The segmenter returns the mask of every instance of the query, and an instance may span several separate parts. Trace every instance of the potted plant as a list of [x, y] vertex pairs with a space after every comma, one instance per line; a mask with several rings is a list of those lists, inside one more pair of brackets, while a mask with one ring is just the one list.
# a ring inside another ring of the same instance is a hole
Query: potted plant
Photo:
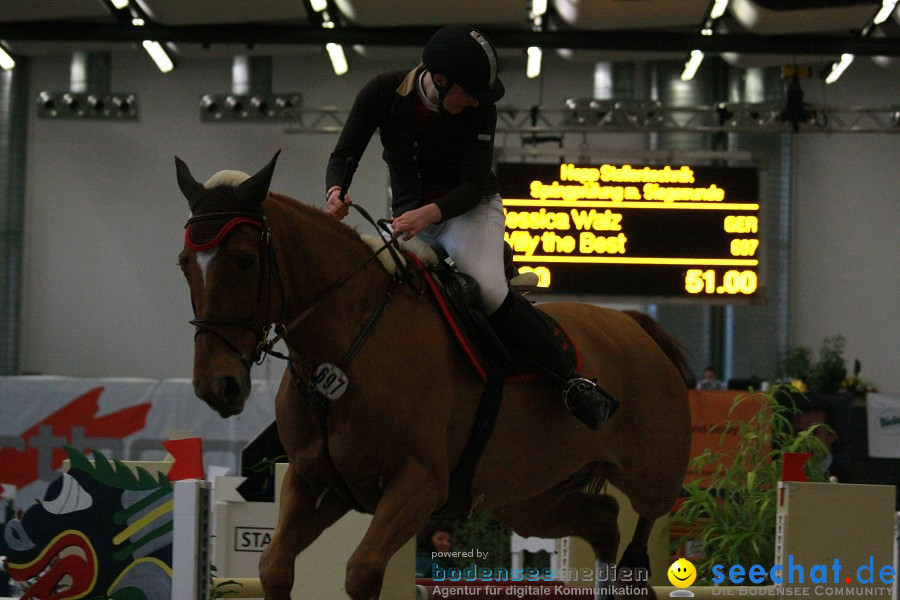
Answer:
[[753, 392], [736, 396], [729, 415], [733, 415], [737, 406], [743, 403], [755, 403], [753, 414], [747, 420], [729, 419], [716, 428], [722, 432], [719, 448], [708, 449], [691, 461], [689, 469], [699, 477], [684, 486], [684, 497], [673, 517], [674, 528], [683, 532], [680, 538], [672, 540], [676, 547], [688, 544], [698, 549], [699, 556], [688, 557], [695, 561], [699, 582], [709, 585], [712, 565], [758, 564], [771, 567], [774, 560], [777, 490], [784, 454], [789, 453], [813, 453], [813, 459], [806, 464], [805, 471], [811, 481], [826, 481], [826, 473], [821, 459], [827, 455], [827, 448], [815, 433], [828, 426], [817, 423], [801, 431], [795, 431], [791, 423], [798, 410], [792, 405], [778, 402], [774, 389], [771, 393]]

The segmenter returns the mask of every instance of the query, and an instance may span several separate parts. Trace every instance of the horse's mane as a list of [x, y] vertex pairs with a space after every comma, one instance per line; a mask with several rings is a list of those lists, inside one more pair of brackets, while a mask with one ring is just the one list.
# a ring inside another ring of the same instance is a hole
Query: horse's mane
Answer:
[[331, 217], [322, 211], [287, 195], [270, 191], [266, 201], [262, 204], [263, 208], [271, 207], [280, 209], [290, 213], [298, 214], [307, 219], [313, 221], [319, 225], [351, 240], [362, 248], [366, 248], [365, 244], [357, 230]]
[[637, 311], [627, 310], [623, 311], [634, 320], [651, 336], [677, 368], [686, 384], [694, 380], [694, 376], [690, 365], [685, 357], [685, 349], [676, 339], [669, 334], [650, 316]]

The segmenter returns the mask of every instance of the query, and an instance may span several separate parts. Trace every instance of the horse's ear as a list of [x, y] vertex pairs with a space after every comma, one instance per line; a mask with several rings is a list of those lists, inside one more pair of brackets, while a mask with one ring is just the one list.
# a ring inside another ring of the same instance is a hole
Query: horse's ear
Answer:
[[235, 192], [242, 201], [252, 206], [257, 206], [263, 202], [267, 196], [276, 163], [281, 150], [279, 149], [268, 164], [257, 173], [243, 182], [235, 188]]
[[185, 162], [176, 156], [175, 160], [178, 185], [188, 202], [192, 212], [195, 210], [201, 198], [201, 194], [204, 186], [195, 180]]

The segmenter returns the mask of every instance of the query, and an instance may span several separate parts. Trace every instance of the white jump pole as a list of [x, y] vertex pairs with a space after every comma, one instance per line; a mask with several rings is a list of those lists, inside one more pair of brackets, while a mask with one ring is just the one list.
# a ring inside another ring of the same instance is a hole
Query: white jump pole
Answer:
[[211, 494], [209, 482], [191, 479], [174, 482], [174, 510], [172, 596], [173, 600], [208, 600], [210, 588], [210, 498]]

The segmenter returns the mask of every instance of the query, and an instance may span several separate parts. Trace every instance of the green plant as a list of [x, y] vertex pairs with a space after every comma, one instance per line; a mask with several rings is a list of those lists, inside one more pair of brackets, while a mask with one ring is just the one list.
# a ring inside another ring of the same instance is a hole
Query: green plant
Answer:
[[834, 393], [839, 391], [847, 373], [844, 356], [843, 357], [846, 341], [842, 335], [836, 335], [824, 339], [821, 345], [818, 362], [812, 363], [810, 348], [801, 347], [792, 347], [788, 349], [783, 360], [782, 365], [785, 376], [803, 381], [810, 392], [821, 393]]
[[810, 349], [805, 347], [792, 347], [788, 349], [782, 362], [783, 371], [786, 377], [796, 379], [807, 380], [812, 367], [811, 354]]
[[[737, 395], [729, 413], [733, 415], [739, 404], [751, 402], [759, 405], [748, 420], [729, 419], [715, 428], [722, 432], [718, 449], [708, 449], [690, 462], [690, 470], [701, 476], [684, 487], [685, 499], [674, 515], [673, 523], [687, 533], [673, 543], [678, 545], [693, 541], [702, 543], [702, 559], [694, 562], [699, 575], [706, 576], [706, 585], [713, 565], [760, 564], [768, 569], [774, 562], [775, 524], [777, 501], [777, 489], [784, 453], [809, 452], [815, 457], [807, 463], [805, 469], [811, 481], [825, 481], [825, 471], [820, 459], [827, 455], [827, 448], [815, 434], [817, 429], [827, 426], [818, 423], [803, 431], [795, 432], [791, 424], [796, 408], [780, 404], [773, 393], [755, 393]], [[735, 441], [728, 451], [726, 442], [729, 438]]]
[[824, 339], [820, 351], [819, 360], [815, 365], [809, 375], [809, 390], [824, 393], [834, 393], [838, 391], [847, 374], [847, 371], [843, 354], [845, 347], [845, 339], [841, 334]]
[[[511, 530], [498, 522], [488, 512], [480, 511], [474, 513], [469, 519], [455, 522], [454, 550], [467, 551], [477, 549], [482, 553], [482, 558], [474, 561], [482, 568], [508, 568], [510, 563], [510, 546]], [[462, 559], [460, 566], [466, 567], [469, 563]]]

